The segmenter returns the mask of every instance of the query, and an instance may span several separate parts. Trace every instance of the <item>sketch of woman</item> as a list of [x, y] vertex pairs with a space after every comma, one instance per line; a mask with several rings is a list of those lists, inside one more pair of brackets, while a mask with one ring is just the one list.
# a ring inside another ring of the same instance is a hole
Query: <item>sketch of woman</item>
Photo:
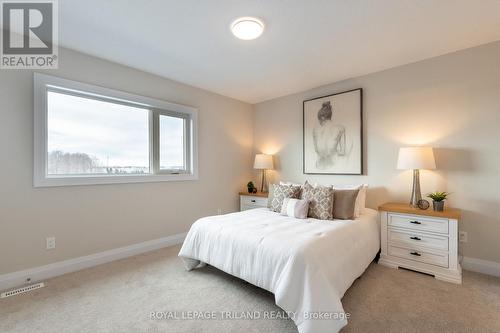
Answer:
[[314, 146], [317, 156], [316, 167], [323, 170], [330, 168], [335, 164], [337, 157], [345, 156], [348, 152], [346, 150], [346, 131], [344, 125], [336, 124], [332, 121], [332, 110], [331, 101], [323, 102], [321, 109], [317, 112], [318, 123], [313, 130], [313, 138]]

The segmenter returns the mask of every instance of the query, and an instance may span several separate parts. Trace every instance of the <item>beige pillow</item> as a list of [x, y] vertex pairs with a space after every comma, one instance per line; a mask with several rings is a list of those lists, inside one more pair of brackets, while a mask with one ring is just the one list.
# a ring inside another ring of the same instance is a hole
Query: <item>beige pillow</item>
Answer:
[[275, 212], [281, 213], [282, 206], [284, 198], [298, 198], [300, 194], [300, 190], [301, 190], [300, 186], [284, 185], [275, 184], [271, 184], [268, 199], [268, 208]]
[[359, 193], [359, 189], [347, 189], [343, 190], [339, 189], [335, 189], [334, 192], [333, 215], [334, 219], [354, 219], [356, 216], [355, 212], [356, 206], [356, 201]]
[[310, 184], [306, 181], [302, 189], [300, 198], [303, 200], [309, 200], [309, 205], [308, 216], [314, 218], [325, 220], [330, 220], [333, 218], [332, 214], [334, 197], [333, 199], [333, 189], [330, 187], [321, 186], [319, 185], [315, 187]]
[[339, 189], [340, 190], [350, 190], [359, 189], [359, 192], [357, 197], [355, 211], [355, 215], [354, 215], [356, 218], [360, 216], [365, 208], [366, 195], [368, 186], [368, 184], [361, 184], [359, 185], [332, 185], [334, 189], [335, 190]]

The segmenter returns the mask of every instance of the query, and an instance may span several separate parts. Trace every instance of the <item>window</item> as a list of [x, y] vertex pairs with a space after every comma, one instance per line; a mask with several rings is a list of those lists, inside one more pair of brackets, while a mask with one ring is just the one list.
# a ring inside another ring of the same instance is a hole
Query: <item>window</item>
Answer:
[[188, 163], [186, 153], [185, 140], [186, 132], [186, 124], [187, 120], [182, 118], [166, 115], [159, 115], [160, 135], [160, 170], [184, 170], [186, 165]]
[[62, 92], [47, 90], [47, 176], [60, 175], [125, 174], [150, 174], [149, 155], [149, 109], [125, 105], [73, 95]]
[[40, 74], [35, 74], [35, 149], [34, 186], [53, 186], [184, 180], [197, 179], [196, 129], [197, 111], [193, 108], [135, 95]]

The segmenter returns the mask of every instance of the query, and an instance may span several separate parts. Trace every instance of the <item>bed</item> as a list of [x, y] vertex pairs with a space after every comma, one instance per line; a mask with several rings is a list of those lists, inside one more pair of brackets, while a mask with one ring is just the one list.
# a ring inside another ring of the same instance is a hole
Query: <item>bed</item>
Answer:
[[302, 220], [280, 215], [265, 208], [260, 208], [229, 214], [202, 218], [195, 222], [188, 233], [179, 253], [188, 271], [206, 263], [275, 294], [275, 303], [289, 314], [290, 318], [295, 322], [300, 333], [338, 332], [348, 322], [342, 306], [341, 299], [354, 280], [361, 276], [380, 249], [378, 215], [376, 211], [369, 209], [364, 209], [360, 217], [354, 220], [340, 220], [326, 221], [309, 218]]

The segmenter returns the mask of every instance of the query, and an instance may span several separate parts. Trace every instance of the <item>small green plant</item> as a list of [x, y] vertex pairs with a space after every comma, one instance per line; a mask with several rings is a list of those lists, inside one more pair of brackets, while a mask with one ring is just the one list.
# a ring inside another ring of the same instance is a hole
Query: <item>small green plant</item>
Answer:
[[256, 193], [257, 191], [257, 189], [252, 181], [249, 181], [247, 184], [248, 193]]
[[437, 192], [433, 192], [427, 195], [427, 197], [431, 198], [433, 201], [440, 202], [446, 200], [447, 198], [450, 194], [449, 192], [443, 192], [435, 191]]

